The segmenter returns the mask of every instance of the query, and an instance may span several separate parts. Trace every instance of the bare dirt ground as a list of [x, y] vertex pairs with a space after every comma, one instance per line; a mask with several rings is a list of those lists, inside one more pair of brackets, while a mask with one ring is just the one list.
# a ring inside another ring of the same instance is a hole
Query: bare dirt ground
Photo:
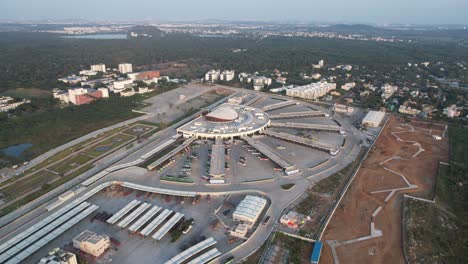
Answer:
[[[402, 247], [401, 215], [402, 209], [402, 195], [405, 194], [432, 199], [435, 179], [439, 162], [448, 160], [448, 139], [436, 140], [431, 135], [444, 135], [445, 126], [415, 122], [406, 123], [395, 117], [391, 117], [381, 135], [361, 167], [361, 169], [343, 198], [324, 234], [323, 240], [331, 242], [336, 251], [335, 259], [332, 253], [332, 249], [329, 244], [325, 243], [320, 263], [333, 263], [337, 260], [341, 263], [405, 263]], [[371, 222], [375, 223], [375, 228], [371, 230]], [[371, 193], [382, 190], [389, 190], [384, 192]], [[356, 238], [363, 238], [357, 242]], [[374, 212], [375, 218], [371, 219]], [[378, 211], [379, 206], [383, 208]]]

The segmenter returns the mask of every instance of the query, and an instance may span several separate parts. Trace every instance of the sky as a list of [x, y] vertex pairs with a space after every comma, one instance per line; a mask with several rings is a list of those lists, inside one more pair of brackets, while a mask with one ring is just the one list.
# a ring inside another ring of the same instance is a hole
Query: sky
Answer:
[[123, 21], [127, 20], [176, 21], [204, 20], [208, 19], [231, 20], [279, 21], [290, 21], [336, 23], [405, 24], [468, 24], [468, 0], [280, 0], [163, 0], [19, 0], [0, 0], [0, 21], [11, 20], [69, 20], [73, 19]]

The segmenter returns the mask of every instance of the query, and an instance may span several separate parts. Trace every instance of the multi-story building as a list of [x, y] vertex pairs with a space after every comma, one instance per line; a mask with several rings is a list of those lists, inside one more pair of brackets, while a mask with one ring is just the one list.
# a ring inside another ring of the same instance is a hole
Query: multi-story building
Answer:
[[398, 87], [394, 85], [386, 84], [385, 85], [381, 87], [382, 93], [382, 98], [385, 99], [389, 99], [398, 89]]
[[73, 246], [78, 249], [97, 257], [101, 256], [110, 246], [110, 238], [104, 235], [100, 236], [88, 230], [85, 230], [73, 239]]
[[213, 69], [209, 71], [205, 74], [205, 81], [212, 82], [213, 82], [217, 81], [220, 77], [221, 71], [219, 70], [215, 70]]
[[90, 88], [74, 88], [67, 91], [69, 92], [65, 92], [61, 90], [55, 89], [53, 93], [54, 97], [66, 103], [70, 102], [76, 105], [80, 105], [89, 103], [100, 98], [105, 98], [109, 97], [108, 88], [100, 88], [96, 89]]
[[420, 110], [409, 107], [410, 106], [401, 105], [399, 108], [398, 112], [404, 114], [413, 115], [417, 115], [421, 112]]
[[129, 73], [133, 71], [132, 68], [132, 64], [128, 63], [122, 63], [118, 65], [118, 69], [120, 73], [124, 74]]
[[457, 117], [461, 115], [461, 112], [458, 107], [454, 104], [455, 105], [452, 105], [443, 109], [443, 114], [450, 118], [452, 118]]
[[336, 89], [336, 83], [320, 82], [316, 83], [313, 83], [306, 85], [289, 89], [285, 92], [287, 96], [303, 98], [304, 99], [317, 99], [325, 95], [329, 92]]
[[79, 75], [91, 76], [95, 76], [97, 73], [96, 71], [90, 70], [83, 70], [79, 72]]
[[160, 78], [160, 71], [154, 70], [152, 71], [136, 72], [128, 73], [127, 76], [129, 78], [133, 81], [147, 81], [151, 80], [157, 83], [157, 79]]
[[28, 99], [24, 99], [20, 101], [16, 101], [12, 98], [10, 97], [6, 97], [2, 96], [1, 98], [0, 96], [0, 112], [6, 112], [10, 110], [14, 109], [21, 105], [26, 103], [30, 103], [30, 100]]
[[58, 248], [49, 252], [47, 256], [42, 258], [38, 263], [39, 264], [78, 264], [77, 260], [76, 255], [70, 252]]
[[355, 108], [341, 104], [339, 104], [335, 103], [333, 109], [335, 112], [340, 113], [351, 113], [355, 110], [353, 109]]
[[115, 92], [119, 92], [124, 89], [129, 88], [131, 88], [133, 83], [133, 80], [129, 78], [125, 79], [115, 80], [112, 86], [112, 91]]
[[356, 86], [356, 83], [354, 82], [349, 82], [351, 83], [346, 83], [341, 86], [341, 89], [347, 91], [348, 91]]
[[92, 70], [90, 71], [101, 72], [106, 72], [106, 68], [105, 64], [102, 63], [100, 64], [91, 65], [90, 69]]
[[235, 74], [234, 70], [225, 70], [222, 72], [221, 73], [219, 77], [221, 81], [230, 81], [234, 79], [235, 75]]

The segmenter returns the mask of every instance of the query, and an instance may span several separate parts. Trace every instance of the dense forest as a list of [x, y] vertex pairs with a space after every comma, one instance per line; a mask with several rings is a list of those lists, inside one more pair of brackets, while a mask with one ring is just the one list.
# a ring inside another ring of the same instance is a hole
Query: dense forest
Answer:
[[[229, 37], [223, 38], [212, 38], [200, 37], [184, 34], [172, 34], [147, 38], [135, 38], [116, 40], [65, 39], [57, 35], [44, 33], [10, 32], [0, 32], [0, 39], [0, 91], [19, 87], [49, 89], [59, 85], [56, 79], [76, 72], [81, 69], [88, 69], [90, 64], [102, 62], [114, 68], [120, 62], [127, 61], [139, 66], [190, 59], [197, 60], [201, 64], [230, 68], [240, 71], [251, 72], [277, 68], [286, 71], [298, 71], [308, 68], [320, 59], [325, 59], [329, 64], [346, 63], [374, 68], [383, 71], [397, 64], [404, 64], [408, 62], [437, 61], [468, 61], [468, 54], [465, 47], [448, 42], [389, 43], [334, 39], [290, 37], [272, 37], [260, 39]], [[243, 52], [233, 53], [232, 49], [247, 49]]]

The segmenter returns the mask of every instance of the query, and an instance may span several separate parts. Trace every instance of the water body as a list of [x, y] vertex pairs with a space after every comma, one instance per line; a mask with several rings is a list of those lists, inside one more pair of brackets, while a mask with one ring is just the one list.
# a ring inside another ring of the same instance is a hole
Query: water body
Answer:
[[20, 144], [8, 147], [8, 148], [1, 149], [0, 152], [4, 153], [7, 156], [18, 158], [20, 158], [24, 151], [31, 147], [33, 145], [29, 143], [23, 143], [25, 144]]
[[100, 152], [105, 152], [109, 150], [110, 148], [111, 150], [111, 146], [98, 146], [100, 147], [96, 147], [95, 150], [95, 151]]
[[93, 34], [91, 35], [77, 35], [65, 36], [61, 36], [62, 38], [75, 39], [98, 39], [102, 40], [121, 39], [127, 39], [127, 34]]

